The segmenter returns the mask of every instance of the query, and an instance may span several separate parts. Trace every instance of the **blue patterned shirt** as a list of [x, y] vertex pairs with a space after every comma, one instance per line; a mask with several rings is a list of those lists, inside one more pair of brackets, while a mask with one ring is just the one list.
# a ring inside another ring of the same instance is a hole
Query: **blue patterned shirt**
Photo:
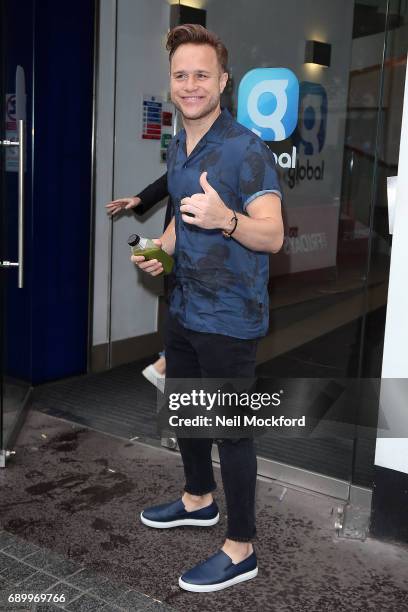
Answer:
[[269, 277], [269, 253], [250, 250], [232, 238], [227, 240], [219, 229], [207, 230], [186, 223], [181, 219], [180, 202], [184, 197], [203, 192], [198, 179], [206, 170], [208, 183], [216, 190], [227, 207], [245, 215], [249, 203], [259, 196], [269, 192], [281, 195], [273, 154], [259, 137], [235, 121], [225, 108], [188, 157], [186, 153], [186, 133], [183, 129], [172, 139], [168, 151], [168, 186], [175, 212], [176, 243], [175, 254], [175, 283], [170, 299], [170, 311], [184, 327], [200, 332], [215, 333], [249, 340], [267, 334], [269, 313], [267, 284]]

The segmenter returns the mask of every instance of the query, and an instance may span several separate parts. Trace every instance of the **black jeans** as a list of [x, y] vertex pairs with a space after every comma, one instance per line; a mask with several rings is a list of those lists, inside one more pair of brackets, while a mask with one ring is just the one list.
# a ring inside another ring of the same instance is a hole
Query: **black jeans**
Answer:
[[[250, 378], [254, 376], [257, 340], [244, 340], [217, 334], [196, 332], [183, 327], [169, 313], [168, 318], [166, 341], [166, 378]], [[257, 465], [253, 439], [242, 438], [217, 440], [222, 478], [226, 500], [228, 519], [227, 538], [237, 541], [246, 542], [254, 538], [256, 532], [255, 521], [255, 496]], [[184, 491], [199, 496], [216, 489], [211, 458], [212, 439], [179, 438], [178, 442], [182, 457], [186, 482]]]

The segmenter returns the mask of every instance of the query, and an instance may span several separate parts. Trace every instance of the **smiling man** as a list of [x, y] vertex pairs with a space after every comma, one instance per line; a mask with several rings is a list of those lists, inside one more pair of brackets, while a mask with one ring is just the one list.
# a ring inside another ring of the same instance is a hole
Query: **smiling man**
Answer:
[[[184, 128], [173, 138], [168, 150], [168, 187], [175, 209], [175, 216], [165, 232], [156, 242], [175, 257], [175, 286], [171, 295], [166, 340], [167, 378], [250, 378], [254, 376], [257, 342], [268, 330], [268, 294], [267, 290], [269, 254], [278, 252], [283, 242], [281, 194], [272, 153], [257, 136], [236, 122], [226, 110], [221, 110], [220, 97], [228, 80], [226, 48], [216, 35], [197, 25], [186, 24], [175, 28], [168, 35], [167, 45], [170, 61], [171, 99], [182, 115]], [[226, 538], [220, 550], [182, 575], [178, 583], [184, 589], [197, 592], [215, 591], [255, 577], [258, 571], [256, 556], [251, 543], [255, 535], [255, 515], [256, 457], [252, 439], [217, 440], [228, 518]], [[150, 527], [165, 528], [187, 525], [210, 527], [218, 522], [220, 513], [211, 493], [216, 489], [211, 460], [212, 439], [178, 439], [183, 462], [186, 482], [182, 498], [146, 509], [141, 514], [141, 521]], [[131, 258], [143, 271], [155, 276], [164, 272], [158, 260], [146, 261], [140, 256]]]

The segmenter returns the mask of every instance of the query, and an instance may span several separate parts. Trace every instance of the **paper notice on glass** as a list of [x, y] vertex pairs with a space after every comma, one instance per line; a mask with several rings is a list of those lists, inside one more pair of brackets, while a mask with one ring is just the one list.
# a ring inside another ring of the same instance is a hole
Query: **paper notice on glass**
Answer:
[[[11, 141], [18, 141], [18, 136], [16, 116], [16, 95], [11, 93], [6, 94], [5, 107], [5, 139]], [[7, 146], [5, 153], [5, 166], [6, 172], [18, 172], [18, 146]]]
[[389, 229], [389, 233], [393, 234], [395, 214], [396, 204], [397, 182], [397, 176], [393, 176], [391, 177], [387, 177], [387, 189], [388, 209]]

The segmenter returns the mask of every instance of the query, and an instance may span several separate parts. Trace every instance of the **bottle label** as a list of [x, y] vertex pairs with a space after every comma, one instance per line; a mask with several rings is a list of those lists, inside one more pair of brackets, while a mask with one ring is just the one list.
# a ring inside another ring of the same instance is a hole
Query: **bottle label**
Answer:
[[145, 249], [147, 246], [148, 240], [146, 238], [142, 237], [140, 237], [140, 240], [137, 246], [141, 249]]

